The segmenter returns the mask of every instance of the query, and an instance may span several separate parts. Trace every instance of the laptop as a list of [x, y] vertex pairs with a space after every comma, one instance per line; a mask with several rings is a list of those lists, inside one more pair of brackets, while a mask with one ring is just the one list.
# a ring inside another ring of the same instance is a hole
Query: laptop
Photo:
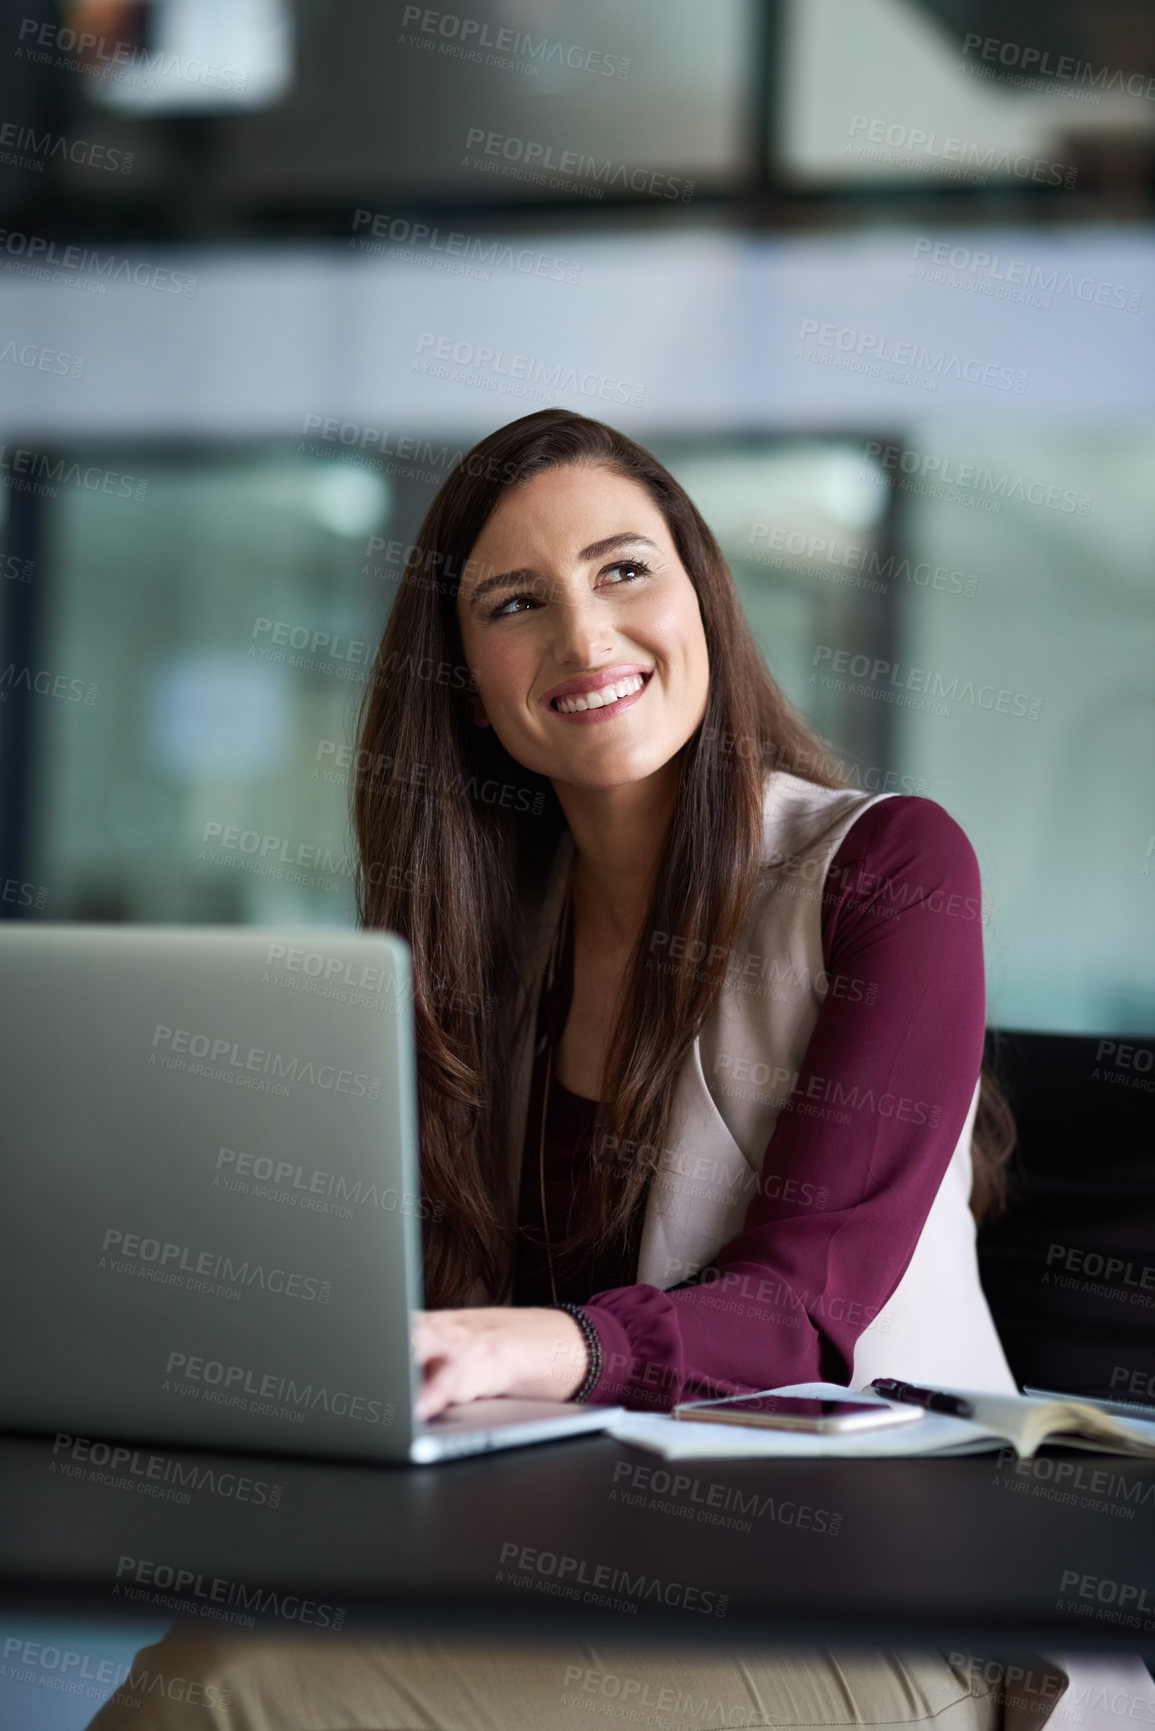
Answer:
[[423, 1463], [605, 1429], [624, 1409], [505, 1398], [462, 1403], [425, 1422], [413, 1413], [421, 1373], [410, 1357], [410, 1312], [423, 1307], [422, 1220], [410, 953], [400, 935], [317, 929], [104, 926], [12, 922], [0, 924], [0, 1144], [4, 1204], [0, 1212], [0, 1424], [10, 1430], [399, 1463]]

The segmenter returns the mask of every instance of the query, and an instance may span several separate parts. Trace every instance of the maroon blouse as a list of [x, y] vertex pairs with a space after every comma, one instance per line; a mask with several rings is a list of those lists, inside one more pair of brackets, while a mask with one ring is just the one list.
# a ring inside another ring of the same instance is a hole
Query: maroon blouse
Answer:
[[[985, 1019], [980, 876], [976, 856], [962, 828], [939, 804], [917, 795], [882, 799], [854, 821], [834, 856], [826, 878], [821, 920], [823, 958], [828, 975], [869, 981], [877, 992], [825, 996], [788, 1104], [779, 1115], [742, 1231], [718, 1251], [708, 1272], [667, 1291], [634, 1281], [645, 1199], [623, 1252], [562, 1263], [556, 1247], [583, 1209], [591, 1166], [595, 1102], [572, 1094], [551, 1077], [545, 1133], [545, 1198], [558, 1301], [579, 1304], [598, 1332], [604, 1367], [587, 1400], [666, 1411], [678, 1400], [726, 1395], [811, 1380], [848, 1381], [856, 1339], [892, 1294], [907, 1266], [962, 1131], [981, 1064]], [[553, 1303], [542, 1236], [540, 1133], [546, 1040], [556, 1054], [572, 998], [572, 921], [567, 900], [552, 991], [542, 991], [523, 1161], [513, 1303], [534, 1306]], [[821, 1109], [833, 1077], [842, 1084], [838, 1111]]]

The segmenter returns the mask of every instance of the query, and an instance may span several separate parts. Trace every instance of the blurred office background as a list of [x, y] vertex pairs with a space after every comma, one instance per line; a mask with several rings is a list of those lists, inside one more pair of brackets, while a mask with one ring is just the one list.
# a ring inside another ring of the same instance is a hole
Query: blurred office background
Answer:
[[346, 768], [353, 709], [421, 516], [457, 453], [495, 426], [551, 402], [601, 416], [652, 447], [684, 482], [720, 538], [772, 671], [863, 787], [921, 792], [947, 806], [974, 841], [984, 877], [989, 1022], [998, 1027], [1148, 1033], [1155, 1024], [1154, 345], [1155, 13], [1125, 0], [449, 0], [432, 9], [389, 0], [3, 0], [0, 4], [0, 721], [1, 915], [20, 919], [350, 923], [354, 914]]

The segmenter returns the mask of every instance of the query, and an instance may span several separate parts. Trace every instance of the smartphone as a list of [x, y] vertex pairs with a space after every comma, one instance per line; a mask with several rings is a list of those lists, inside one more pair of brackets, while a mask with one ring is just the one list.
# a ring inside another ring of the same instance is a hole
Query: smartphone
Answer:
[[920, 1422], [925, 1417], [923, 1408], [913, 1405], [882, 1405], [858, 1401], [759, 1394], [677, 1404], [672, 1411], [675, 1419], [718, 1422], [811, 1432], [842, 1434]]

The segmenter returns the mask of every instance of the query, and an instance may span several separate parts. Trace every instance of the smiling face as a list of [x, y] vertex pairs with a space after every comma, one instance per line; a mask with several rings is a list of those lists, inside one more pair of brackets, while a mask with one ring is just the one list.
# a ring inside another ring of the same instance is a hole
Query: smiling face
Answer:
[[663, 514], [642, 485], [603, 467], [569, 465], [544, 472], [510, 490], [493, 512], [474, 546], [459, 589], [457, 609], [466, 663], [477, 677], [474, 719], [491, 726], [513, 759], [563, 785], [597, 789], [641, 780], [661, 769], [692, 735], [705, 714], [709, 677], [708, 656], [697, 593], [678, 556]]

